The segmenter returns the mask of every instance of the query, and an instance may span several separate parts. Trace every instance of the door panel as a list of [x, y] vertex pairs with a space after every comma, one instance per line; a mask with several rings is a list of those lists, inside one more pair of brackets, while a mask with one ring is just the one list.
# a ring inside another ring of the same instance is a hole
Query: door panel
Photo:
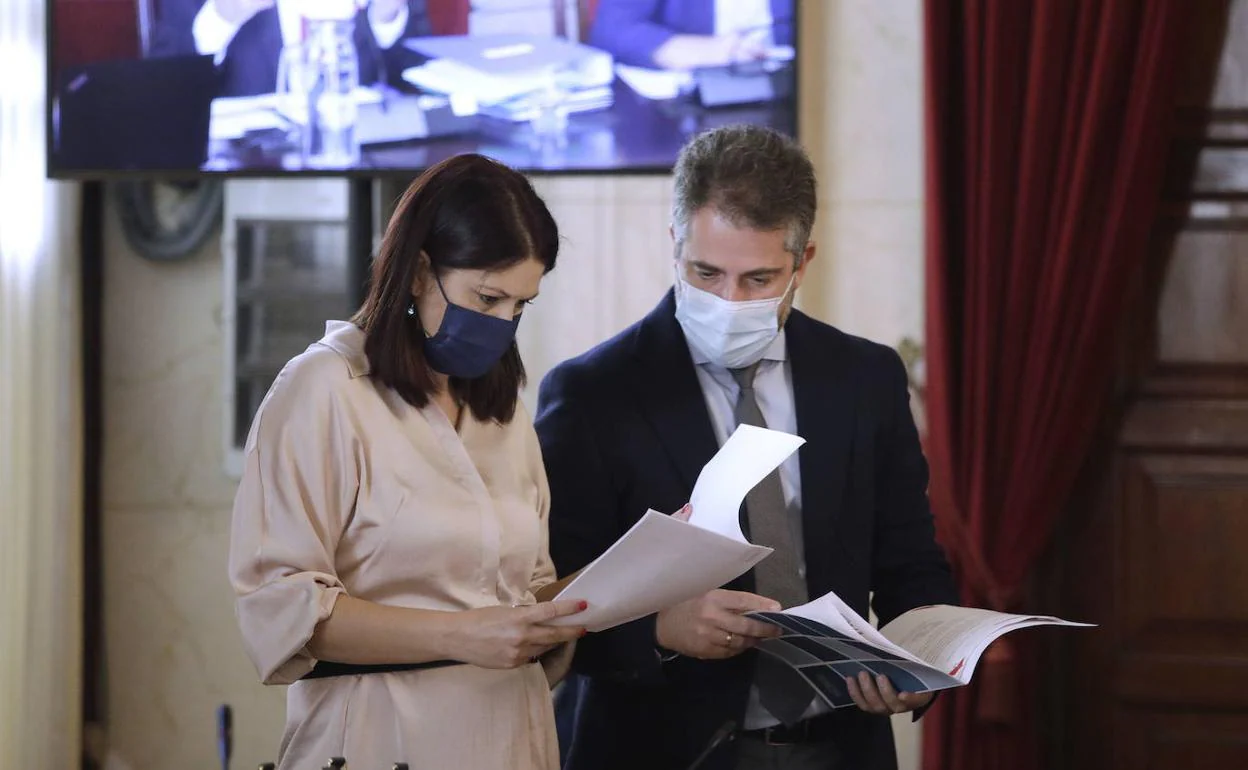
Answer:
[[1061, 541], [1063, 610], [1070, 617], [1098, 623], [1099, 630], [1062, 642], [1065, 687], [1057, 723], [1055, 766], [1104, 770], [1248, 768], [1248, 0], [1192, 4], [1192, 10], [1207, 15], [1197, 27], [1177, 117], [1163, 208], [1154, 225], [1155, 268], [1146, 279], [1149, 300], [1139, 308], [1134, 331], [1124, 353], [1118, 407], [1108, 420], [1105, 447], [1088, 467], [1086, 490]]

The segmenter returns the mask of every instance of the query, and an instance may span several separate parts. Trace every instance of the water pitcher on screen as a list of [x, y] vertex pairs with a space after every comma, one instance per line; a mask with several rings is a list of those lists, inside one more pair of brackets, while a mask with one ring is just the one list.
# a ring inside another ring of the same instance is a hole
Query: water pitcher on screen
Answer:
[[278, 84], [279, 108], [284, 115], [299, 127], [298, 158], [292, 165], [315, 169], [345, 169], [357, 166], [360, 159], [360, 148], [356, 131], [357, 109], [356, 93], [359, 85], [358, 61], [354, 38], [356, 0], [302, 0], [303, 41], [284, 47], [279, 63]]

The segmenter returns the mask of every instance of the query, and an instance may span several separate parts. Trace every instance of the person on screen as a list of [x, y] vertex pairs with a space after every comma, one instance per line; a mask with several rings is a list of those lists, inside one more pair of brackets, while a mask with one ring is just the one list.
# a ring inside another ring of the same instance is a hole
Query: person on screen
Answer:
[[[162, 0], [160, 16], [148, 56], [213, 55], [224, 71], [221, 96], [247, 96], [274, 92], [277, 86], [279, 62], [282, 48], [302, 38], [301, 4], [316, 0]], [[359, 60], [361, 85], [395, 77], [407, 58], [398, 43], [405, 38], [432, 35], [425, 0], [358, 0], [362, 4], [356, 19], [354, 40]]]
[[[324, 336], [280, 371], [252, 421], [230, 529], [229, 574], [246, 651], [265, 684], [288, 685], [286, 728], [280, 747], [279, 770], [310, 770], [339, 755], [354, 768], [388, 768], [400, 761], [414, 768], [558, 770], [559, 758], [551, 691], [583, 631], [574, 621], [584, 602], [541, 600], [556, 578], [547, 543], [548, 486], [534, 429], [518, 392], [526, 376], [514, 337], [521, 315], [556, 262], [560, 234], [547, 207], [524, 176], [481, 155], [459, 155], [434, 166], [408, 187], [388, 225], [364, 304], [350, 321], [330, 321]], [[559, 617], [570, 617], [570, 627], [550, 624]]]
[[644, 618], [591, 636], [579, 642], [570, 679], [558, 696], [566, 770], [685, 770], [703, 755], [699, 770], [883, 770], [897, 767], [889, 715], [924, 709], [932, 694], [898, 692], [889, 682], [866, 675], [827, 683], [843, 687], [858, 708], [832, 711], [806, 687], [787, 687], [794, 671], [752, 648], [776, 628], [742, 616], [749, 611], [796, 607], [833, 591], [865, 619], [872, 608], [882, 624], [917, 606], [958, 603], [946, 556], [937, 543], [926, 493], [927, 469], [909, 404], [906, 369], [894, 349], [834, 329], [792, 307], [815, 253], [816, 175], [802, 147], [784, 134], [755, 126], [729, 126], [698, 135], [682, 151], [674, 167], [672, 268], [676, 284], [646, 317], [605, 343], [553, 369], [541, 383], [536, 425], [551, 487], [550, 546], [559, 572], [569, 575], [599, 557], [649, 509], [674, 510], [689, 500], [698, 473], [740, 424], [757, 425], [800, 435], [807, 443], [750, 493], [741, 513], [750, 540], [776, 549], [766, 560], [729, 586]]
[[793, 0], [600, 0], [589, 34], [589, 44], [607, 51], [621, 63], [634, 66], [681, 71], [720, 66], [765, 58], [772, 47], [793, 45]]

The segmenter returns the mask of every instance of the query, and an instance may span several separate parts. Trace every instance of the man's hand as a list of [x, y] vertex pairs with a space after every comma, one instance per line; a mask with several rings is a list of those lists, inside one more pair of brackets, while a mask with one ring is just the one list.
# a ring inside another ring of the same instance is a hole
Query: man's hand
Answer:
[[718, 36], [677, 34], [670, 38], [651, 54], [655, 65], [665, 70], [686, 71], [702, 68], [727, 66], [731, 64], [762, 59], [766, 54], [766, 49], [755, 35], [724, 35]]
[[779, 636], [781, 632], [776, 626], [744, 617], [745, 613], [757, 611], [778, 611], [782, 608], [777, 602], [754, 594], [716, 589], [696, 599], [675, 606], [658, 614], [656, 624], [656, 641], [660, 647], [690, 657], [705, 659], [727, 659], [755, 646], [759, 640]]
[[863, 670], [857, 677], [846, 677], [846, 683], [852, 699], [862, 711], [879, 715], [888, 715], [904, 713], [919, 709], [931, 702], [935, 693], [897, 693], [892, 684], [884, 675], [873, 677]]
[[226, 21], [236, 26], [241, 26], [259, 12], [275, 6], [275, 0], [213, 0], [217, 13]]

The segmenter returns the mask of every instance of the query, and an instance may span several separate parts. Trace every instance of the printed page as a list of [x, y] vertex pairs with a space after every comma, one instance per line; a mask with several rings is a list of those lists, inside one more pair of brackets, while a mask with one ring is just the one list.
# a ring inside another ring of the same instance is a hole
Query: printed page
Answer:
[[927, 664], [924, 660], [914, 655], [908, 650], [896, 645], [865, 619], [859, 615], [834, 592], [830, 592], [818, 600], [795, 610], [800, 614], [815, 612], [822, 614], [830, 614], [834, 611], [842, 617], [859, 636], [862, 640], [884, 652], [922, 664]]
[[794, 668], [831, 708], [854, 706], [845, 680], [865, 671], [873, 676], [886, 675], [898, 692], [926, 692], [960, 686], [960, 681], [935, 669], [889, 641], [834, 594], [830, 593], [813, 602], [778, 613], [750, 613], [755, 617], [783, 628], [782, 637], [761, 642], [760, 651], [778, 658]]
[[739, 512], [748, 492], [804, 443], [804, 439], [787, 433], [749, 426], [740, 426], [701, 471], [691, 497], [692, 515], [687, 523], [651, 510], [606, 552], [579, 573], [557, 598], [586, 601], [590, 606], [585, 612], [559, 620], [561, 625], [584, 625], [595, 633], [652, 614], [731, 582], [771, 553], [772, 549], [747, 543], [740, 529]]
[[585, 625], [591, 631], [603, 631], [695, 598], [739, 577], [770, 554], [772, 549], [748, 543], [741, 532], [740, 511], [745, 495], [804, 443], [800, 436], [741, 425], [700, 471], [690, 503], [693, 510], [688, 523], [651, 510], [560, 592], [557, 599], [581, 599], [590, 604], [587, 611], [558, 621], [563, 625]]
[[1009, 632], [1023, 628], [1044, 625], [1084, 627], [1088, 625], [1045, 616], [1031, 616], [1002, 613], [981, 609], [939, 605], [911, 610], [882, 628], [882, 634], [898, 646], [903, 647], [933, 667], [963, 682], [969, 682], [980, 657], [992, 641]]
[[689, 523], [741, 542], [746, 542], [740, 527], [740, 508], [748, 493], [752, 489], [805, 443], [804, 439], [788, 433], [746, 425], [737, 428], [712, 459], [704, 466], [695, 484], [690, 501], [692, 512]]
[[554, 621], [555, 625], [584, 625], [592, 632], [599, 632], [662, 610], [717, 588], [741, 575], [771, 553], [772, 549], [735, 540], [651, 510], [627, 533], [600, 557], [579, 573], [573, 581], [557, 595], [557, 600], [585, 600], [589, 605], [586, 611]]

